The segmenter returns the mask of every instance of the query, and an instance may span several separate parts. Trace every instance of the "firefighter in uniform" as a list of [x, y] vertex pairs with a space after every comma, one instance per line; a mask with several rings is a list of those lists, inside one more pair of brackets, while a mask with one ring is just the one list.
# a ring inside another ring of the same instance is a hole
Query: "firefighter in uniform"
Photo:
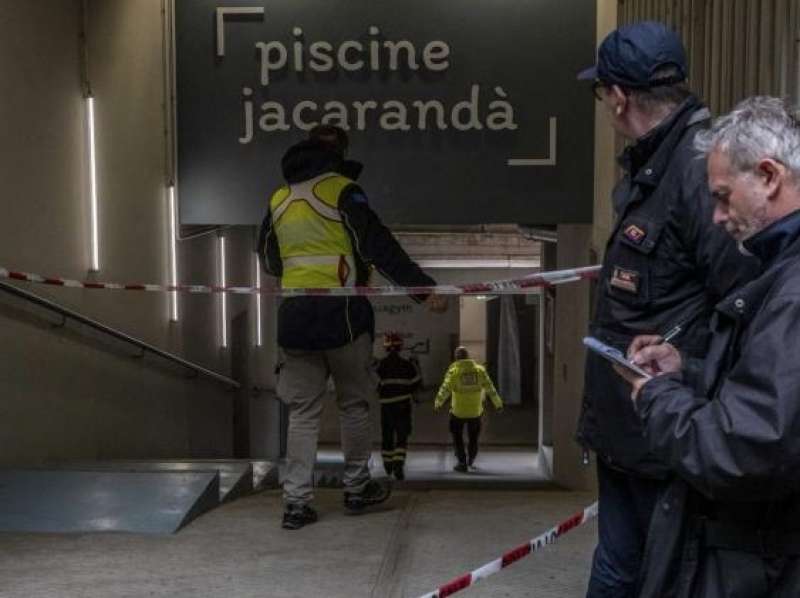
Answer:
[[[448, 369], [434, 402], [434, 409], [438, 410], [450, 397], [451, 404], [450, 413], [450, 430], [453, 437], [455, 453], [458, 462], [453, 469], [459, 472], [468, 472], [468, 466], [472, 466], [477, 455], [485, 395], [489, 397], [496, 410], [501, 412], [503, 403], [485, 369], [469, 357], [468, 349], [459, 346], [455, 351], [455, 360]], [[468, 451], [464, 451], [463, 430], [466, 425], [468, 432]]]
[[[374, 332], [374, 314], [368, 298], [361, 296], [299, 296], [283, 299], [278, 310], [278, 344], [282, 351], [276, 393], [289, 408], [286, 466], [283, 487], [284, 501], [283, 528], [295, 530], [318, 519], [310, 503], [314, 497], [312, 483], [321, 413], [329, 375], [335, 383], [345, 463], [344, 476], [344, 505], [347, 512], [357, 512], [387, 499], [391, 491], [387, 481], [371, 480], [368, 464], [371, 446], [368, 408], [376, 393], [372, 351]], [[374, 266], [394, 284], [419, 287], [435, 284], [406, 253], [370, 207], [365, 193], [355, 182], [362, 166], [345, 158], [348, 142], [346, 133], [340, 128], [322, 125], [312, 130], [308, 139], [293, 145], [281, 159], [285, 184], [272, 195], [259, 237], [258, 252], [267, 273], [280, 278], [282, 288], [338, 288], [366, 285], [370, 266]], [[446, 311], [447, 303], [443, 296], [430, 295], [411, 297], [427, 303], [431, 311]]]
[[407, 452], [407, 444], [412, 428], [412, 406], [413, 394], [421, 385], [421, 376], [419, 370], [411, 360], [403, 358], [399, 353], [403, 348], [403, 340], [398, 333], [386, 333], [384, 339], [384, 345], [387, 355], [379, 362], [377, 370], [379, 378], [378, 393], [381, 407], [382, 451], [383, 464], [388, 475], [394, 475], [397, 480], [404, 480], [404, 468]]

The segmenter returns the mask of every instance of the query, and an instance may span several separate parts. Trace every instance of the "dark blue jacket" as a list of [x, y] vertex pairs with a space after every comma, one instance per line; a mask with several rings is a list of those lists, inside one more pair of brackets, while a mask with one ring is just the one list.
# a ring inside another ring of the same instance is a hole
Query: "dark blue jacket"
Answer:
[[669, 375], [654, 378], [643, 387], [637, 406], [643, 422], [644, 437], [654, 454], [678, 474], [654, 511], [646, 547], [640, 598], [712, 598], [732, 596], [800, 597], [800, 212], [796, 212], [757, 234], [746, 246], [764, 260], [764, 271], [755, 279], [717, 304], [711, 323], [712, 339], [698, 375]]
[[[712, 222], [713, 201], [708, 190], [705, 160], [698, 159], [692, 144], [696, 133], [709, 124], [710, 112], [692, 96], [663, 123], [625, 151], [619, 160], [626, 174], [612, 193], [616, 222], [607, 244], [602, 270], [597, 284], [593, 318], [590, 325], [591, 334], [624, 352], [637, 334], [664, 333], [680, 323], [684, 330], [672, 343], [691, 356], [702, 356], [708, 341], [708, 321], [713, 305], [729, 291], [754, 276], [758, 262], [743, 257], [730, 237]], [[641, 423], [631, 404], [629, 387], [613, 370], [607, 361], [591, 352], [587, 355], [583, 407], [577, 435], [579, 442], [598, 453], [609, 465], [650, 477], [665, 477], [669, 471], [650, 451], [642, 435]]]

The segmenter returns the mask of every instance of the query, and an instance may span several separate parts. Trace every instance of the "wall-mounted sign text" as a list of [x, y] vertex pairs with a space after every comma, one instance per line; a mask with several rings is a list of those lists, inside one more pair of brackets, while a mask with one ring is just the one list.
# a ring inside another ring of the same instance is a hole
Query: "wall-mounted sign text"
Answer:
[[374, 208], [386, 222], [397, 224], [444, 224], [589, 222], [591, 218], [593, 104], [587, 88], [574, 80], [576, 72], [594, 60], [594, 3], [583, 0], [290, 0], [175, 0], [179, 194], [181, 221], [186, 224], [256, 224], [263, 218], [269, 193], [282, 182], [279, 166], [282, 153], [317, 124], [336, 124], [351, 133], [351, 157], [366, 162], [362, 184]]

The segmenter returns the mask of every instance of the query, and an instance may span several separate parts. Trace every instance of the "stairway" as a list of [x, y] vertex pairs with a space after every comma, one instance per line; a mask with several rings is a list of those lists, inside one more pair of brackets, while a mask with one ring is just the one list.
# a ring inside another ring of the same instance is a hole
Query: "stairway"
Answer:
[[277, 468], [272, 462], [240, 460], [171, 460], [167, 461], [88, 461], [51, 463], [40, 468], [0, 470], [0, 532], [42, 532], [57, 533], [106, 531], [166, 534], [174, 533], [198, 516], [226, 502], [277, 485]]

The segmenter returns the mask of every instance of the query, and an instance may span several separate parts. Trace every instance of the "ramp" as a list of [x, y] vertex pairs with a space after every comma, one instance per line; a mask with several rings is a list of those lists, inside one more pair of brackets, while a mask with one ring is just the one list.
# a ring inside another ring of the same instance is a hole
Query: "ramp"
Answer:
[[204, 512], [219, 505], [219, 474], [215, 472], [133, 472], [49, 470], [0, 470], [0, 532], [47, 532], [52, 533], [85, 532], [131, 532], [160, 534], [173, 533]]

